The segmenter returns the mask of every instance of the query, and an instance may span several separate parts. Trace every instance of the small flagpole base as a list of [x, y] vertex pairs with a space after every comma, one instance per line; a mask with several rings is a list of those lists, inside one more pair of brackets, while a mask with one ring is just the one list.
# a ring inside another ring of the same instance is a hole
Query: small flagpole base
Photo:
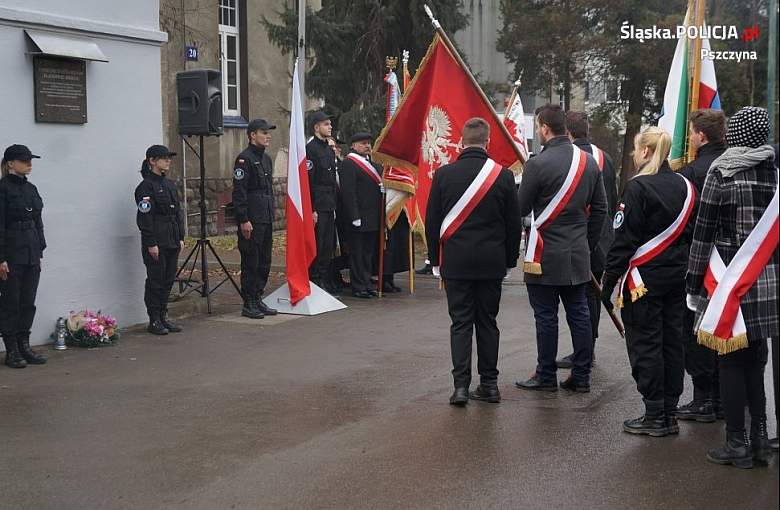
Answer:
[[269, 295], [264, 297], [263, 301], [269, 306], [276, 309], [280, 313], [287, 314], [311, 316], [347, 308], [346, 305], [313, 283], [309, 282], [311, 290], [310, 294], [294, 305], [291, 304], [288, 283], [284, 284]]

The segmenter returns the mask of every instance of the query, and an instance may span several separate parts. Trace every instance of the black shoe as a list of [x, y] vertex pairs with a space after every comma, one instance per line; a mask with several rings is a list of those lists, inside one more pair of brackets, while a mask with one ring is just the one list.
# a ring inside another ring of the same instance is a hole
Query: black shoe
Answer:
[[773, 455], [767, 432], [766, 421], [760, 421], [755, 420], [751, 421], [750, 444], [753, 461], [754, 465], [765, 467], [769, 465]]
[[679, 434], [679, 426], [677, 418], [672, 413], [667, 413], [665, 417], [665, 423], [667, 427], [669, 434]]
[[255, 301], [256, 308], [265, 316], [273, 316], [278, 314], [277, 310], [269, 307], [263, 302], [261, 298], [258, 297]]
[[645, 400], [645, 414], [641, 417], [624, 421], [623, 426], [623, 430], [628, 433], [642, 435], [648, 435], [654, 437], [662, 437], [670, 434], [669, 425], [664, 415], [663, 406], [663, 401], [649, 401]]
[[561, 388], [569, 391], [581, 393], [590, 393], [590, 384], [576, 381], [573, 377], [569, 377], [564, 381], [559, 384]]
[[365, 291], [365, 292], [369, 294], [370, 297], [378, 297], [378, 293], [376, 290], [370, 289]]
[[774, 451], [778, 451], [779, 447], [778, 440], [777, 436], [776, 438], [770, 439], [769, 439], [768, 443], [770, 448]]
[[174, 323], [169, 320], [167, 310], [161, 314], [160, 321], [167, 330], [171, 333], [177, 333], [183, 330], [181, 327]]
[[733, 465], [739, 468], [745, 469], [749, 469], [753, 467], [753, 456], [747, 441], [745, 430], [736, 433], [728, 432], [725, 445], [708, 451], [707, 455], [707, 459], [714, 463], [724, 465]]
[[373, 296], [367, 291], [357, 291], [352, 293], [352, 296], [355, 297], [365, 299], [369, 299]]
[[716, 421], [716, 415], [711, 400], [705, 400], [703, 401], [694, 399], [689, 403], [683, 406], [678, 407], [675, 413], [678, 420], [702, 422], [703, 423], [711, 423]]
[[18, 343], [19, 353], [28, 365], [39, 365], [46, 364], [47, 358], [34, 352], [30, 347], [29, 334], [24, 334], [17, 337]]
[[394, 293], [399, 292], [402, 290], [401, 289], [397, 287], [390, 281], [384, 280], [383, 283], [382, 287], [383, 293]]
[[574, 354], [570, 354], [570, 355], [564, 357], [556, 361], [556, 364], [558, 368], [565, 369], [571, 369], [573, 366], [573, 358]]
[[252, 319], [263, 319], [265, 315], [256, 305], [254, 299], [249, 299], [244, 301], [241, 313], [242, 316]]
[[535, 373], [532, 377], [525, 381], [516, 381], [515, 386], [520, 389], [530, 390], [534, 391], [557, 392], [558, 390], [558, 385], [557, 381], [549, 383], [542, 383], [539, 379], [537, 374]]
[[430, 264], [424, 264], [426, 265], [422, 268], [415, 270], [415, 274], [420, 275], [431, 275], [433, 274], [432, 267]]
[[717, 420], [725, 420], [725, 413], [722, 406], [721, 400], [719, 398], [717, 399], [712, 399], [713, 409]]
[[497, 387], [486, 387], [482, 385], [478, 385], [475, 391], [471, 392], [469, 396], [470, 399], [483, 401], [491, 403], [499, 403], [501, 400], [501, 396], [499, 391]]
[[167, 328], [163, 324], [159, 318], [155, 318], [150, 320], [147, 330], [150, 333], [156, 335], [167, 335], [169, 332]]
[[11, 368], [26, 368], [27, 363], [20, 353], [16, 337], [8, 335], [9, 336], [3, 336], [3, 340], [6, 348], [5, 365]]
[[464, 406], [468, 403], [469, 397], [467, 388], [460, 387], [455, 389], [449, 400], [450, 405], [454, 405], [460, 407]]

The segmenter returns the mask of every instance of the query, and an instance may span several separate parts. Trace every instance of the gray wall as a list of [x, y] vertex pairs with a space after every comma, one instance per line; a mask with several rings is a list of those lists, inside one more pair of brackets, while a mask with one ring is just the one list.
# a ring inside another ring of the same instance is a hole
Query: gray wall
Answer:
[[[146, 320], [143, 300], [144, 270], [140, 255], [140, 238], [135, 222], [134, 188], [140, 181], [138, 170], [146, 147], [162, 141], [160, 62], [160, 45], [165, 39], [158, 26], [158, 0], [111, 1], [111, 10], [101, 0], [25, 0], [4, 2], [0, 8], [0, 65], [4, 79], [0, 81], [1, 113], [0, 146], [23, 142], [43, 158], [35, 161], [31, 180], [38, 188], [44, 200], [43, 218], [48, 246], [44, 256], [32, 341], [37, 344], [45, 342], [58, 316], [80, 308], [101, 309], [116, 316], [122, 326]], [[32, 59], [29, 55], [24, 28], [65, 32], [94, 38], [110, 63], [87, 62], [88, 123], [83, 125], [34, 123], [33, 76]]]

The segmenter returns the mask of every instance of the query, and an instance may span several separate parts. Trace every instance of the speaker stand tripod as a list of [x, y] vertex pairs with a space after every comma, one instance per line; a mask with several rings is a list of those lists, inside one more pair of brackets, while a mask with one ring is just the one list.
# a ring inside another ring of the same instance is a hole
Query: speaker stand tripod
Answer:
[[[241, 291], [238, 285], [213, 247], [206, 234], [205, 171], [204, 146], [204, 135], [199, 135], [199, 151], [195, 150], [189, 142], [182, 136], [184, 142], [195, 154], [199, 158], [200, 172], [199, 194], [200, 228], [199, 238], [176, 273], [176, 279], [179, 283], [180, 296], [184, 297], [192, 292], [198, 292], [202, 297], [206, 298], [208, 314], [212, 314], [211, 294], [229, 280], [240, 296]], [[209, 276], [209, 265], [208, 256], [209, 251], [213, 256], [226, 277], [214, 287], [210, 287]], [[199, 261], [201, 276], [199, 281], [192, 278]], [[186, 278], [181, 278], [181, 274], [189, 272]], [[183, 195], [186, 201], [186, 188]]]

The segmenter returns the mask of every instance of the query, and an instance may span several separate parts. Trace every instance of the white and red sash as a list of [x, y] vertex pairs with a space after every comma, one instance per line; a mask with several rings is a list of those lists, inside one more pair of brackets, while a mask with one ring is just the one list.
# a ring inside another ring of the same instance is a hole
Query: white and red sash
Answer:
[[346, 157], [349, 159], [365, 172], [377, 185], [381, 185], [382, 180], [381, 176], [374, 167], [367, 159], [360, 155], [355, 153], [349, 153]]
[[685, 181], [687, 194], [684, 204], [679, 214], [672, 224], [659, 234], [639, 247], [630, 260], [628, 270], [622, 278], [618, 287], [617, 303], [619, 308], [623, 308], [623, 292], [627, 284], [631, 295], [631, 301], [634, 302], [646, 294], [647, 290], [639, 272], [638, 267], [646, 264], [665, 251], [683, 232], [695, 207], [695, 192], [692, 183], [680, 174], [675, 174]]
[[721, 354], [726, 354], [748, 346], [747, 332], [740, 306], [741, 299], [755, 283], [763, 271], [778, 246], [779, 232], [779, 211], [780, 201], [777, 188], [772, 200], [760, 219], [726, 268], [715, 246], [712, 250], [704, 284], [710, 298], [700, 323], [697, 335], [699, 343], [717, 351]]
[[502, 166], [491, 159], [489, 157], [475, 178], [464, 193], [446, 215], [440, 227], [439, 250], [439, 260], [436, 266], [440, 266], [443, 260], [443, 244], [456, 232], [486, 195], [496, 180], [502, 170]]
[[551, 224], [564, 209], [574, 193], [584, 173], [587, 161], [587, 155], [576, 146], [572, 144], [573, 152], [570, 168], [562, 186], [537, 218], [533, 214], [524, 262], [524, 272], [534, 274], [542, 274], [541, 262], [544, 243], [540, 232]]
[[603, 172], [605, 163], [605, 156], [603, 151], [595, 145], [591, 143], [592, 154], [598, 166], [600, 172]]

